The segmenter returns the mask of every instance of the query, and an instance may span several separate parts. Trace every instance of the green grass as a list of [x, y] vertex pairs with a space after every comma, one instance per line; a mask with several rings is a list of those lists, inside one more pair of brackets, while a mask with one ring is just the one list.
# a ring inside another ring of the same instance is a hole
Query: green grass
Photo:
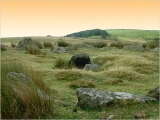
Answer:
[[[78, 101], [77, 98], [75, 88], [82, 87], [92, 87], [96, 89], [113, 91], [114, 92], [120, 91], [135, 94], [146, 95], [148, 91], [158, 86], [159, 84], [159, 53], [152, 52], [151, 50], [146, 50], [143, 52], [134, 51], [130, 51], [109, 46], [111, 42], [120, 42], [123, 44], [138, 44], [147, 43], [150, 39], [145, 38], [156, 38], [158, 33], [157, 31], [123, 30], [106, 30], [112, 37], [102, 41], [108, 45], [105, 47], [100, 49], [92, 48], [82, 48], [74, 49], [74, 51], [67, 53], [62, 53], [56, 54], [51, 52], [47, 52], [51, 48], [44, 48], [40, 50], [45, 51], [48, 53], [45, 55], [34, 55], [28, 54], [24, 51], [18, 51], [11, 47], [7, 48], [7, 51], [1, 52], [1, 60], [6, 61], [12, 61], [16, 59], [20, 61], [24, 61], [26, 66], [32, 66], [32, 69], [40, 74], [44, 79], [45, 83], [49, 86], [50, 90], [50, 94], [54, 100], [54, 109], [54, 114], [50, 115], [46, 112], [46, 116], [41, 117], [39, 118], [66, 119], [104, 119], [112, 114], [116, 115], [116, 119], [134, 119], [134, 116], [138, 116], [143, 117], [144, 115], [146, 119], [158, 119], [159, 115], [159, 103], [155, 102], [147, 103], [143, 104], [141, 103], [125, 102], [113, 104], [105, 108], [99, 109], [90, 109], [84, 110], [77, 106], [76, 105]], [[95, 64], [99, 64], [100, 68], [95, 71], [86, 71], [82, 69], [72, 68], [66, 67], [66, 65], [74, 54], [78, 54], [81, 53], [85, 53], [89, 55], [93, 60]], [[62, 40], [70, 44], [73, 46], [77, 44], [82, 44], [86, 42], [100, 42], [103, 40], [91, 38], [85, 38], [81, 39], [77, 38], [67, 38], [63, 37]], [[32, 37], [33, 40], [36, 40], [42, 43], [45, 41], [52, 43], [54, 48], [58, 46], [59, 37]], [[1, 42], [5, 45], [11, 45], [11, 43], [17, 44], [23, 38], [3, 38]], [[72, 111], [77, 108], [77, 113]]]

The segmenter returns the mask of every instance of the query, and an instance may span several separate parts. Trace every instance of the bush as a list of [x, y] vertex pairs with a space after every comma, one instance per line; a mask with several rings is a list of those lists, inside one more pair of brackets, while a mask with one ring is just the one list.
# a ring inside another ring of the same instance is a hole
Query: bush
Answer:
[[36, 55], [40, 55], [42, 53], [40, 49], [40, 48], [33, 44], [28, 44], [30, 45], [27, 45], [26, 51], [27, 51], [31, 54]]
[[44, 41], [44, 47], [51, 47], [52, 49], [53, 46], [51, 42]]
[[11, 44], [11, 45], [13, 48], [17, 46], [16, 44], [12, 43]]
[[67, 61], [66, 61], [63, 59], [59, 57], [60, 58], [56, 59], [55, 63], [55, 67], [60, 68], [66, 68], [68, 65]]
[[85, 44], [88, 44], [98, 48], [102, 48], [108, 45], [104, 42], [85, 42]]
[[125, 45], [120, 42], [111, 42], [110, 46], [113, 47], [123, 48], [124, 46]]
[[7, 50], [5, 45], [1, 44], [1, 51], [6, 51]]
[[69, 86], [69, 87], [74, 88], [74, 89], [83, 87], [84, 88], [94, 88], [95, 86], [95, 85], [91, 80], [87, 81], [89, 80], [75, 80], [77, 81], [73, 81]]
[[[1, 82], [1, 100], [2, 104], [1, 109], [1, 114], [3, 119], [37, 119], [49, 117], [53, 115], [53, 102], [50, 97], [49, 98], [50, 90], [50, 89], [44, 81], [41, 75], [42, 74], [35, 71], [34, 71], [30, 68], [26, 68], [24, 65], [14, 61], [6, 62], [2, 61], [2, 65]], [[11, 77], [7, 75], [9, 72], [23, 73], [24, 74], [30, 78], [31, 78], [31, 82], [28, 82], [17, 78]], [[43, 96], [42, 98], [42, 93], [44, 93], [49, 96], [47, 96]]]
[[[41, 43], [42, 42], [36, 41], [34, 41], [34, 44], [40, 49], [44, 48], [43, 47]], [[32, 42], [32, 44], [33, 44], [33, 43]]]
[[58, 46], [61, 47], [65, 47], [70, 46], [70, 44], [66, 42], [61, 40], [62, 41], [58, 41]]

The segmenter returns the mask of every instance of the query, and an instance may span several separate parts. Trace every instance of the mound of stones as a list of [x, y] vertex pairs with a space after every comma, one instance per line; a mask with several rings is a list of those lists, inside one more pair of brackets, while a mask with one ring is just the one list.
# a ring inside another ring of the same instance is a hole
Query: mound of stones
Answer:
[[67, 47], [56, 47], [58, 48], [54, 48], [52, 52], [57, 53], [67, 53], [71, 51], [73, 51]]
[[98, 90], [91, 88], [77, 88], [76, 91], [77, 96], [78, 100], [78, 106], [80, 106], [82, 108], [94, 108], [105, 107], [111, 103], [114, 103], [114, 101], [118, 102], [123, 101], [127, 101], [131, 100], [135, 102], [141, 102], [145, 103], [146, 102], [157, 101], [157, 99], [156, 98], [144, 96], [131, 94], [130, 93], [120, 92], [114, 92]]

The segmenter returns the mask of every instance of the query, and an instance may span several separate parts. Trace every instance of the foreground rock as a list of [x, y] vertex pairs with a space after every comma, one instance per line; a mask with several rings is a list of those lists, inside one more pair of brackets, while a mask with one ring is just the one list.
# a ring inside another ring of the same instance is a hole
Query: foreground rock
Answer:
[[156, 87], [158, 88], [153, 89], [148, 92], [147, 96], [155, 98], [160, 101], [160, 86]]
[[145, 102], [158, 101], [154, 98], [148, 97], [138, 95], [134, 95], [129, 93], [121, 92], [113, 92], [107, 91], [97, 90], [90, 88], [79, 88], [75, 90], [77, 91], [76, 92], [78, 100], [78, 106], [80, 106], [82, 108], [92, 108], [105, 107], [109, 104], [114, 102], [115, 101], [119, 102], [123, 100], [132, 100], [136, 102], [136, 101], [139, 102]]
[[88, 54], [77, 54], [73, 56], [72, 57], [69, 62], [69, 64], [74, 65], [79, 68], [85, 68], [83, 67], [87, 64], [92, 64], [93, 62], [90, 58]]
[[[15, 82], [20, 82], [22, 81], [24, 83], [20, 84], [23, 86], [24, 85], [31, 86], [29, 87], [34, 88], [34, 90], [36, 90], [39, 96], [44, 99], [47, 100], [52, 100], [48, 94], [44, 91], [38, 87], [36, 85], [32, 80], [31, 78], [22, 73], [11, 72], [7, 73], [8, 80], [14, 80], [12, 79], [16, 80], [20, 80]], [[15, 91], [17, 91], [16, 86], [14, 87], [14, 85], [12, 85], [13, 89], [15, 89]], [[15, 86], [16, 84], [15, 83], [14, 81]]]

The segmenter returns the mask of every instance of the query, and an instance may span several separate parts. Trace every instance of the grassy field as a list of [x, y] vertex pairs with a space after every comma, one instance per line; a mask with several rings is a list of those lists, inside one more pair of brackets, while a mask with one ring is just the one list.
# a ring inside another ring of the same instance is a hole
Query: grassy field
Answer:
[[[40, 41], [42, 43], [45, 41], [52, 43], [54, 47], [57, 47], [57, 42], [62, 40], [72, 45], [68, 47], [73, 47], [79, 44], [90, 42], [103, 42], [107, 44], [107, 46], [103, 48], [94, 48], [80, 47], [73, 50], [67, 53], [56, 53], [48, 52], [50, 48], [44, 48], [41, 50], [48, 53], [45, 55], [32, 55], [24, 51], [18, 51], [14, 48], [11, 47], [11, 43], [19, 44], [18, 43], [23, 37], [9, 38], [2, 38], [0, 43], [7, 45], [8, 47], [6, 51], [1, 51], [1, 61], [17, 61], [25, 63], [26, 66], [31, 66], [34, 71], [38, 71], [43, 76], [44, 80], [51, 90], [51, 96], [54, 100], [53, 115], [49, 118], [58, 119], [104, 119], [112, 114], [116, 115], [116, 119], [134, 119], [134, 116], [138, 114], [140, 118], [144, 116], [147, 119], [159, 119], [159, 102], [147, 103], [131, 103], [133, 102], [114, 104], [109, 106], [105, 108], [97, 109], [90, 109], [84, 110], [76, 106], [77, 100], [75, 88], [83, 86], [92, 87], [96, 89], [107, 90], [115, 92], [121, 91], [130, 93], [135, 94], [146, 95], [149, 90], [154, 88], [159, 85], [159, 53], [153, 52], [148, 50], [143, 52], [125, 50], [121, 48], [113, 47], [108, 46], [114, 41], [128, 42], [131, 44], [135, 42], [139, 44], [145, 43], [150, 40], [159, 36], [159, 31], [151, 31], [147, 30], [143, 31], [139, 30], [106, 30], [113, 38], [104, 40], [104, 39], [92, 37], [88, 38], [78, 38], [56, 37], [30, 37], [34, 40]], [[60, 58], [67, 63], [73, 55], [80, 53], [86, 53], [93, 59], [94, 63], [99, 64], [100, 68], [95, 71], [86, 71], [82, 69], [73, 68], [69, 69], [64, 67], [65, 68], [60, 68], [56, 67], [57, 62]], [[77, 108], [77, 113], [72, 111]], [[117, 37], [117, 40], [112, 39]]]

